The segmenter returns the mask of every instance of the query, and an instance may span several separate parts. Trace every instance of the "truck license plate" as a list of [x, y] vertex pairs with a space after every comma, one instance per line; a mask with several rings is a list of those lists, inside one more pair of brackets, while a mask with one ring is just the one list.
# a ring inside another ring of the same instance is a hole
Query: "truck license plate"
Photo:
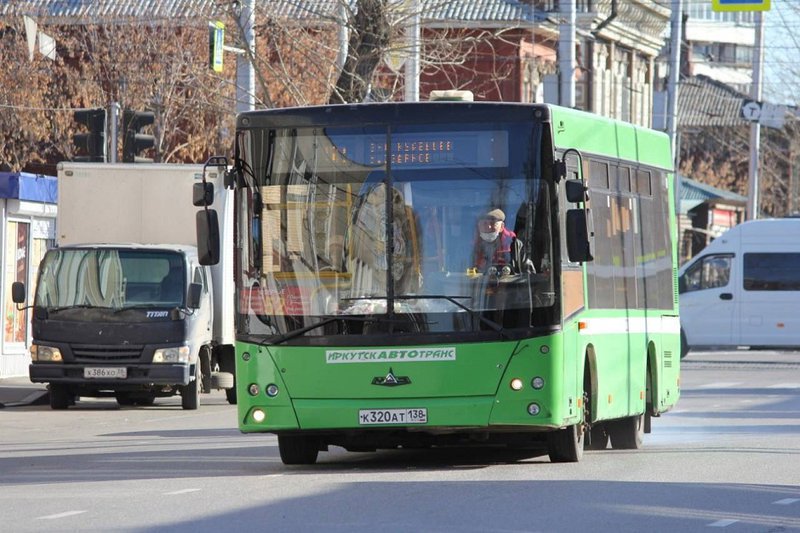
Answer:
[[408, 424], [427, 424], [427, 408], [415, 408], [413, 409], [363, 409], [359, 410], [359, 425]]
[[84, 367], [84, 378], [91, 379], [127, 379], [127, 367]]

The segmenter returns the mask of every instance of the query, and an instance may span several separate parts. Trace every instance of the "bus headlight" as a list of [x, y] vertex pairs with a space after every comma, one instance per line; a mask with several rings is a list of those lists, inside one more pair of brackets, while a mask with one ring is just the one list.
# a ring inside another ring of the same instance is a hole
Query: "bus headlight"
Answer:
[[181, 346], [179, 347], [163, 348], [155, 350], [153, 357], [153, 363], [187, 363], [189, 360], [189, 346]]
[[30, 348], [31, 360], [38, 362], [63, 362], [62, 355], [59, 348], [32, 344]]
[[531, 383], [533, 388], [537, 390], [539, 390], [543, 388], [545, 383], [543, 378], [537, 376], [532, 379]]
[[273, 384], [268, 384], [265, 391], [268, 397], [274, 397], [278, 395], [279, 391], [279, 389], [277, 385]]
[[259, 423], [263, 422], [266, 418], [266, 414], [263, 410], [259, 409], [255, 409], [252, 413], [252, 417], [255, 422]]
[[530, 416], [535, 416], [539, 414], [541, 409], [539, 405], [535, 403], [532, 403], [528, 405], [527, 410]]
[[522, 389], [523, 387], [523, 383], [522, 379], [518, 378], [513, 378], [510, 382], [510, 388], [513, 390], [518, 391]]

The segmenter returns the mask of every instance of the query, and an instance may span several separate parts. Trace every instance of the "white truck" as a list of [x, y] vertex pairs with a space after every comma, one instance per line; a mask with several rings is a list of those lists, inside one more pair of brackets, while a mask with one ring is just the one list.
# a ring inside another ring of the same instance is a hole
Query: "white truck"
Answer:
[[[81, 396], [114, 396], [120, 405], [151, 405], [156, 398], [180, 394], [183, 409], [197, 409], [202, 392], [225, 388], [228, 401], [235, 404], [233, 267], [230, 253], [215, 266], [202, 266], [198, 260], [195, 220], [199, 210], [191, 203], [195, 183], [211, 183], [209, 199], [219, 214], [220, 238], [232, 249], [232, 196], [224, 186], [224, 165], [146, 164], [59, 163], [58, 167], [57, 246], [46, 253], [40, 267], [33, 304], [30, 380], [49, 384], [51, 408], [65, 409]], [[26, 302], [25, 286], [17, 282], [11, 291], [17, 304]]]
[[682, 346], [682, 357], [692, 348], [734, 348], [739, 346], [800, 349], [800, 218], [758, 219], [735, 226], [714, 240], [695, 257], [680, 268], [679, 275], [679, 292]]

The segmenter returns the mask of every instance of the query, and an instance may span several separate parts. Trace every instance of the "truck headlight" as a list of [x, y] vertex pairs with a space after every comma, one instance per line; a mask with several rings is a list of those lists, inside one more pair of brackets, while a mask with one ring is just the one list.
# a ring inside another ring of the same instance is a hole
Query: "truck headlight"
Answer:
[[155, 350], [153, 357], [153, 363], [187, 363], [189, 360], [189, 346], [181, 346], [179, 347], [163, 348]]
[[59, 348], [32, 344], [30, 348], [31, 360], [39, 362], [62, 362], [63, 360]]

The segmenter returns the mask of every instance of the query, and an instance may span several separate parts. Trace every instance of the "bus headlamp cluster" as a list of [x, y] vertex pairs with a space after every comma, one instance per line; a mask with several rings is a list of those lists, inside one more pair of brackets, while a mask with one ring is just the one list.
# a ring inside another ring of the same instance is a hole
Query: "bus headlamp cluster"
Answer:
[[34, 344], [31, 344], [30, 350], [31, 360], [38, 362], [63, 362], [62, 355], [59, 348]]
[[[277, 385], [273, 384], [268, 384], [264, 390], [267, 396], [272, 397], [276, 397], [279, 393], [279, 389]], [[248, 386], [248, 391], [251, 396], [258, 396], [261, 390], [258, 384], [253, 383]]]
[[189, 360], [189, 346], [181, 346], [179, 347], [163, 348], [155, 350], [152, 361], [155, 363], [187, 363]]

